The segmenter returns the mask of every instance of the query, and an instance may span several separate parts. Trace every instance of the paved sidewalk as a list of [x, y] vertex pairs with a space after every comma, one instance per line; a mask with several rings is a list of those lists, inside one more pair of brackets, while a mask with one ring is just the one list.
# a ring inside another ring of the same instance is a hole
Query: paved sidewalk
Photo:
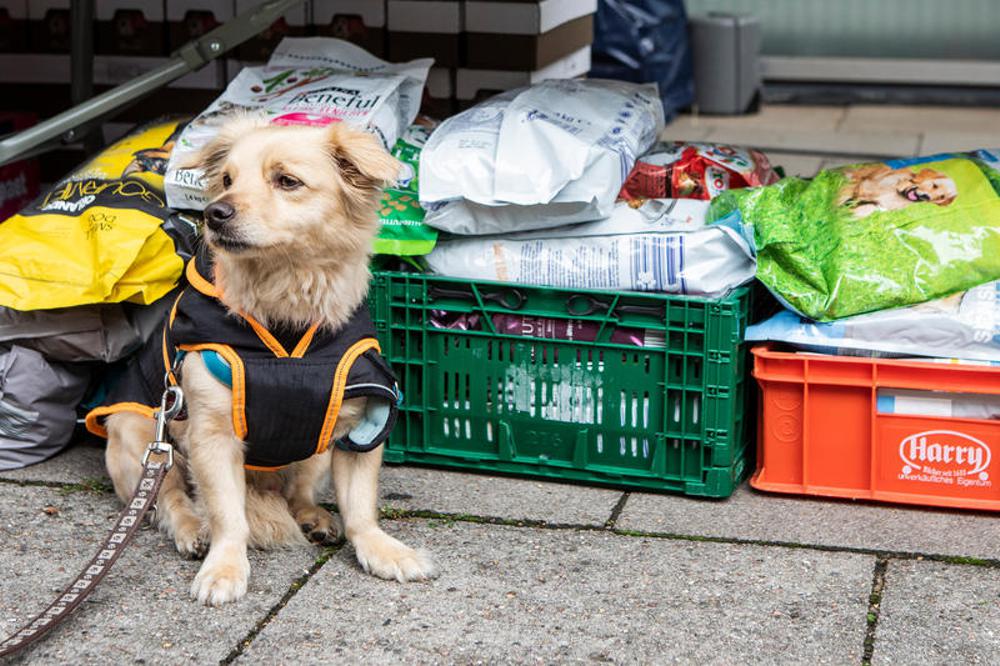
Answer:
[[[743, 487], [728, 501], [711, 501], [416, 468], [385, 467], [381, 495], [387, 532], [434, 552], [443, 570], [437, 581], [405, 585], [377, 580], [361, 572], [348, 545], [337, 549], [301, 548], [252, 555], [252, 578], [246, 599], [218, 610], [199, 606], [186, 593], [199, 563], [182, 560], [160, 534], [145, 530], [98, 591], [67, 624], [18, 662], [36, 664], [219, 663], [308, 664], [333, 663], [830, 663], [995, 663], [1000, 650], [1000, 537], [994, 516], [763, 495]], [[0, 606], [0, 634], [6, 635], [40, 609], [90, 556], [119, 508], [103, 472], [102, 449], [81, 445], [44, 464], [0, 476]]]
[[942, 152], [1000, 147], [1000, 108], [869, 105], [835, 106], [767, 105], [757, 114], [736, 117], [683, 115], [675, 119], [663, 132], [663, 138], [674, 140], [705, 141], [748, 145], [765, 150], [773, 164], [782, 165], [788, 174], [810, 177], [822, 168], [894, 157], [929, 155]]

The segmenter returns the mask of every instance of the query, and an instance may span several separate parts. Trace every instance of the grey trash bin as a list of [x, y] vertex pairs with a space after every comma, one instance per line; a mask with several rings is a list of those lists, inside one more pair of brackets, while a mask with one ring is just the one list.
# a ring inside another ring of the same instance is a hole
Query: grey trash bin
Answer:
[[705, 16], [697, 16], [690, 19], [696, 105], [699, 113], [736, 115], [756, 110], [759, 104], [761, 82], [759, 58], [761, 38], [759, 19], [751, 16], [712, 12]]

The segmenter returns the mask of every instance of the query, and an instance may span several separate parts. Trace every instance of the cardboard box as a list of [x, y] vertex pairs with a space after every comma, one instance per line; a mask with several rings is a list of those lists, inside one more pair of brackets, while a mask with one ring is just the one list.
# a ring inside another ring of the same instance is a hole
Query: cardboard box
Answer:
[[531, 71], [541, 69], [591, 44], [593, 39], [593, 14], [588, 14], [562, 24], [543, 34], [531, 35], [491, 33], [466, 33], [464, 41], [464, 62], [466, 67], [477, 69], [512, 70]]
[[542, 80], [562, 78], [573, 78], [584, 75], [590, 70], [591, 60], [591, 49], [589, 45], [539, 70], [526, 71], [483, 70], [479, 69], [459, 68], [456, 73], [456, 97], [459, 102], [459, 106], [463, 108], [503, 91], [532, 84]]
[[398, 62], [425, 57], [434, 57], [435, 65], [443, 67], [456, 67], [461, 64], [462, 3], [458, 0], [388, 0], [387, 10], [388, 42], [388, 55], [390, 60]]
[[165, 23], [163, 0], [101, 0], [95, 3], [95, 14], [96, 28], [94, 42], [94, 52], [98, 54], [125, 55], [161, 56], [166, 54]]
[[31, 52], [38, 53], [70, 53], [70, 0], [31, 0], [28, 5], [28, 20], [29, 24], [28, 47]]
[[312, 24], [317, 35], [339, 38], [355, 43], [374, 55], [384, 57], [386, 52], [387, 26], [387, 9], [385, 3], [381, 0], [312, 0]]
[[[311, 2], [304, 2], [286, 13], [255, 37], [245, 42], [237, 48], [234, 54], [237, 59], [254, 62], [263, 62], [267, 60], [278, 43], [285, 37], [306, 36], [308, 32], [312, 14]], [[260, 0], [235, 0], [235, 14], [240, 14], [260, 4]]]
[[[28, 159], [0, 166], [0, 221], [14, 215], [38, 196], [40, 185], [39, 165], [37, 159]], [[22, 130], [34, 124], [37, 119], [33, 113], [8, 112], [0, 112], [0, 136]]]
[[0, 53], [18, 53], [26, 51], [28, 47], [28, 5], [27, 0], [0, 0]]
[[175, 51], [188, 42], [198, 38], [231, 19], [235, 15], [233, 0], [166, 0], [167, 44], [168, 52]]
[[[115, 86], [148, 72], [167, 63], [169, 59], [165, 57], [105, 56], [94, 56], [93, 84], [101, 86]], [[188, 74], [168, 84], [168, 88], [203, 90], [220, 90], [226, 86], [225, 62], [217, 60], [196, 71]]]
[[70, 67], [70, 56], [66, 54], [0, 54], [0, 81], [4, 84], [52, 84], [66, 86], [70, 83], [71, 78]]
[[423, 94], [420, 112], [432, 118], [440, 120], [454, 114], [457, 109], [457, 101], [455, 97], [455, 70], [441, 67], [432, 67], [429, 72]]
[[465, 0], [464, 32], [530, 35], [544, 34], [565, 23], [584, 16], [594, 14], [597, 10], [597, 0]]

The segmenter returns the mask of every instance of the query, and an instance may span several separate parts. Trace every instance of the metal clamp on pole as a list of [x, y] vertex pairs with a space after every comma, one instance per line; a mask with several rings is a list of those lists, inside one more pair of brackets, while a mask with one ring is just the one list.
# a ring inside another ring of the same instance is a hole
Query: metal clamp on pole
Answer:
[[241, 14], [198, 39], [184, 45], [161, 66], [67, 110], [28, 129], [0, 140], [0, 166], [16, 160], [35, 148], [57, 139], [81, 126], [111, 114], [121, 108], [187, 74], [198, 69], [261, 32], [287, 11], [304, 0], [268, 0]]

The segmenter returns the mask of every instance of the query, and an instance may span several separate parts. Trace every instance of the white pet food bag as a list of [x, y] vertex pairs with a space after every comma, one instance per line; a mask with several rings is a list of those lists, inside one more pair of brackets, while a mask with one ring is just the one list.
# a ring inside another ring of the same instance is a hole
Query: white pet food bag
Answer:
[[175, 208], [201, 210], [206, 205], [201, 170], [191, 167], [195, 154], [216, 135], [219, 127], [233, 114], [258, 113], [267, 116], [272, 123], [320, 125], [341, 121], [364, 128], [376, 134], [385, 146], [393, 146], [417, 115], [424, 84], [432, 60], [424, 59], [398, 64], [384, 62], [355, 45], [332, 37], [284, 38], [265, 66], [244, 68], [220, 97], [190, 123], [178, 139], [167, 168], [165, 183], [168, 206]]
[[655, 84], [638, 84], [600, 80], [551, 80], [495, 97], [443, 123], [430, 139], [421, 156], [420, 200], [427, 211], [426, 224], [456, 234], [480, 235], [541, 229], [610, 216], [618, 193], [638, 155], [650, 147], [664, 126], [663, 113]]
[[521, 89], [500, 94], [443, 121], [432, 134], [421, 153], [419, 194], [422, 205], [438, 202], [455, 201], [463, 199], [493, 204], [493, 185], [497, 152], [504, 112]]
[[826, 323], [812, 322], [789, 310], [783, 310], [769, 319], [748, 327], [745, 340], [783, 342], [805, 350], [842, 355], [876, 357], [913, 357], [926, 356], [1000, 362], [1000, 282], [990, 282], [949, 297], [913, 306], [873, 312]]
[[755, 263], [750, 249], [739, 232], [724, 225], [705, 226], [704, 219], [709, 202], [696, 200], [648, 200], [639, 209], [623, 204], [616, 205], [610, 218], [569, 227], [492, 237], [466, 238], [441, 241], [426, 258], [429, 269], [438, 274], [474, 280], [490, 280], [569, 288], [593, 288], [674, 293], [716, 297], [751, 280], [755, 271]]

